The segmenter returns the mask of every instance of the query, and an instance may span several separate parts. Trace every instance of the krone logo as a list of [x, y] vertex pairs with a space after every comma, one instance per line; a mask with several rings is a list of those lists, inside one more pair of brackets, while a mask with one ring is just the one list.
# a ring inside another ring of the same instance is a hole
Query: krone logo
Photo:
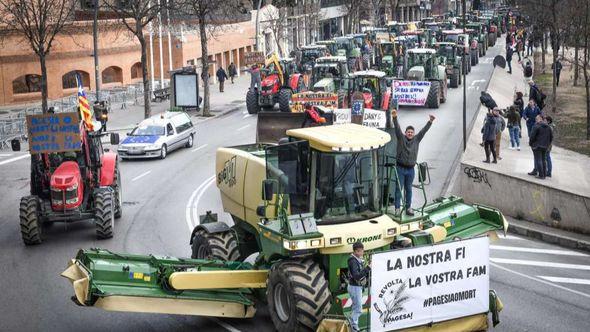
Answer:
[[354, 237], [351, 237], [347, 238], [347, 243], [349, 244], [353, 244], [356, 242], [360, 242], [365, 243], [375, 241], [381, 239], [381, 234], [377, 235], [375, 235], [371, 236], [358, 238]]

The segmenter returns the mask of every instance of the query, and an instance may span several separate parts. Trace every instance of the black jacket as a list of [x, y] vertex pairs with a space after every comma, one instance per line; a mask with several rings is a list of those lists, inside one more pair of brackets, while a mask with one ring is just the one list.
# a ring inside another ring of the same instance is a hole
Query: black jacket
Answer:
[[396, 116], [393, 120], [394, 122], [395, 131], [397, 138], [397, 165], [409, 168], [413, 168], [416, 164], [417, 157], [419, 150], [419, 145], [424, 136], [431, 126], [432, 122], [428, 121], [426, 125], [410, 140], [405, 136], [400, 127], [400, 126]]
[[488, 113], [486, 116], [484, 124], [481, 131], [482, 133], [482, 139], [485, 141], [495, 141], [497, 132], [497, 128], [498, 123], [493, 115], [494, 114]]
[[551, 146], [553, 139], [553, 132], [547, 123], [536, 123], [532, 129], [529, 141], [529, 145], [534, 149], [539, 148], [543, 148], [547, 149]]
[[348, 260], [348, 266], [350, 278], [348, 283], [353, 286], [364, 286], [361, 280], [369, 277], [370, 267], [363, 267], [357, 258], [351, 255]]

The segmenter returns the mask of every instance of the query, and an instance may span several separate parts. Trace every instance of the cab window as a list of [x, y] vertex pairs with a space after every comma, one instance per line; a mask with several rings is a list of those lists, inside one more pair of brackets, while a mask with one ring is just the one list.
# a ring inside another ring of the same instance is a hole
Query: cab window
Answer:
[[168, 123], [166, 127], [167, 131], [167, 135], [172, 135], [174, 134], [174, 130], [172, 124], [170, 123]]

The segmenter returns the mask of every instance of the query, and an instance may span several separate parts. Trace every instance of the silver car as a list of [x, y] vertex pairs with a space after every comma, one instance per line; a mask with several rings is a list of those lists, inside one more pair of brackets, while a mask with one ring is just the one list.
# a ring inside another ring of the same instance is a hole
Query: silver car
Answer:
[[118, 151], [119, 156], [123, 159], [140, 158], [156, 158], [165, 159], [168, 153], [178, 148], [185, 147], [189, 148], [193, 146], [196, 132], [195, 128], [189, 116], [183, 112], [166, 112], [151, 117], [142, 121], [138, 126], [133, 129], [123, 141], [119, 144]]

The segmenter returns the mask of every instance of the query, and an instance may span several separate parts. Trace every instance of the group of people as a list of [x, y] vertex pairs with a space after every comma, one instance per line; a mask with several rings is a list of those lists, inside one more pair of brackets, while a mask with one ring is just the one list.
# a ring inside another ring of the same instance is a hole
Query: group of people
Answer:
[[219, 68], [216, 73], [216, 76], [219, 83], [219, 91], [223, 93], [224, 92], [224, 88], [225, 82], [228, 78], [230, 79], [232, 84], [234, 84], [234, 80], [237, 75], [237, 69], [234, 63], [232, 61], [228, 67], [227, 73], [223, 67]]

